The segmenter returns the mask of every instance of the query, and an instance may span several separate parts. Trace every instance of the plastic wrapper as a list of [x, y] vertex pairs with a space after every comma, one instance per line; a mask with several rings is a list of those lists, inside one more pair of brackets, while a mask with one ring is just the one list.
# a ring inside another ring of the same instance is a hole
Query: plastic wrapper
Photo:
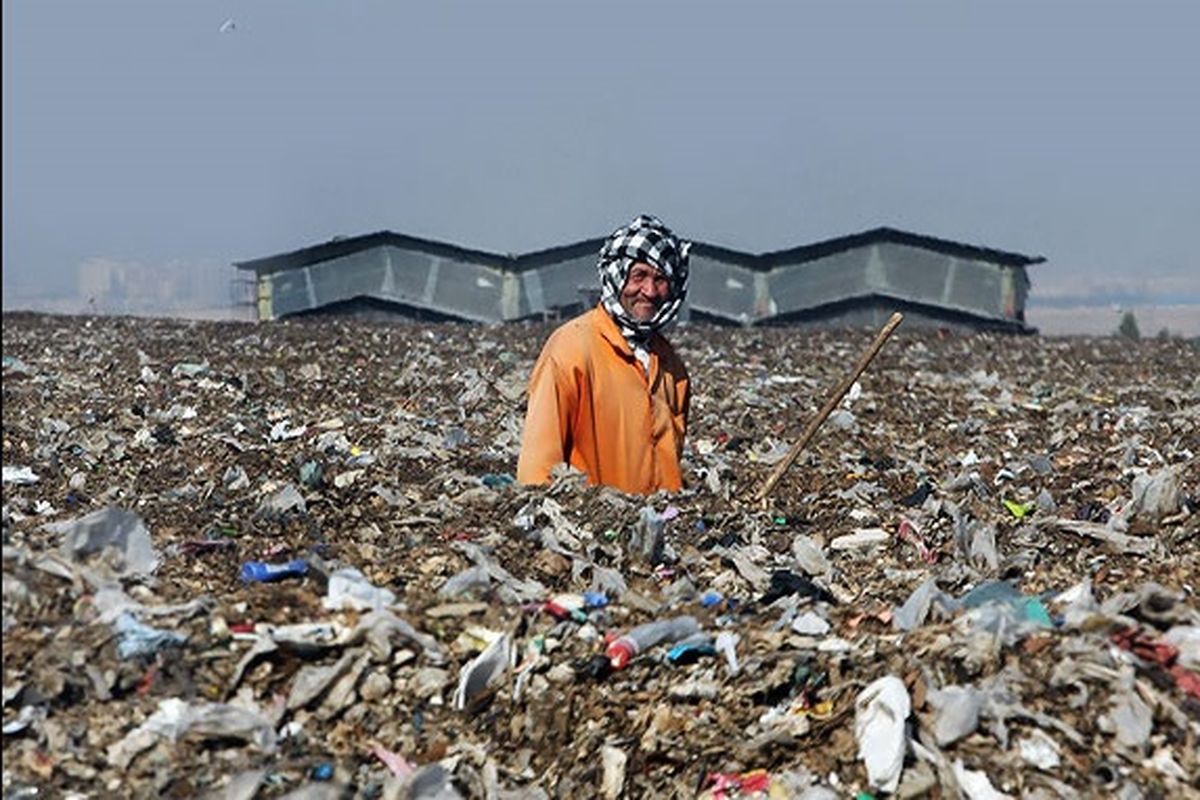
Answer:
[[886, 676], [867, 686], [856, 698], [854, 726], [855, 737], [858, 743], [858, 757], [864, 761], [868, 782], [872, 787], [885, 792], [894, 792], [899, 784], [907, 742], [906, 721], [912, 708], [908, 692], [901, 681], [893, 676]]

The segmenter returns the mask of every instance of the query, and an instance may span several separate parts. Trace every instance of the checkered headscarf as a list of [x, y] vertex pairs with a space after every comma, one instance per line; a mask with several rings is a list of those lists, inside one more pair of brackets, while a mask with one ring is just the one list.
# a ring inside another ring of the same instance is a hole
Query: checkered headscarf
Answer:
[[[675, 318], [687, 294], [688, 258], [691, 243], [681, 240], [656, 217], [649, 215], [640, 215], [629, 224], [613, 232], [601, 248], [597, 265], [602, 289], [601, 302], [627, 338], [643, 340]], [[668, 278], [671, 295], [651, 320], [643, 322], [633, 319], [620, 304], [620, 296], [633, 264], [642, 261], [660, 270]]]

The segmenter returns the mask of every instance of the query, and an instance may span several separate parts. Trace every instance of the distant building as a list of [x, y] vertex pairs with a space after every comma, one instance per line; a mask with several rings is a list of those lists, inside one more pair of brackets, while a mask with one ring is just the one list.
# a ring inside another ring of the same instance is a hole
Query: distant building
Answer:
[[[1023, 314], [1030, 286], [1026, 268], [1045, 259], [885, 228], [877, 229], [782, 251], [754, 255], [699, 242], [692, 248], [690, 289], [683, 317], [736, 325], [880, 325], [894, 309], [906, 312], [906, 325], [1030, 332]], [[517, 256], [501, 255], [384, 231], [355, 237], [341, 238], [287, 253], [235, 263], [235, 267], [252, 273], [258, 319], [269, 320], [304, 314], [349, 314], [379, 318], [497, 322], [566, 317], [596, 302], [595, 260], [603, 239], [599, 238]]]
[[126, 313], [213, 312], [219, 310], [227, 317], [229, 298], [228, 275], [222, 270], [213, 269], [211, 265], [177, 260], [153, 263], [125, 261], [95, 256], [83, 262], [77, 268], [74, 299], [86, 313]]

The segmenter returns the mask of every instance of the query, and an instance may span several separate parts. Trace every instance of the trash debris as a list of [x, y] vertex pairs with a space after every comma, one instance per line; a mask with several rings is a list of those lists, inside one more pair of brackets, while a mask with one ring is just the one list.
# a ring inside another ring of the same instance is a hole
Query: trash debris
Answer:
[[1103, 542], [1107, 545], [1106, 551], [1119, 555], [1124, 554], [1146, 555], [1153, 550], [1155, 543], [1153, 539], [1147, 539], [1132, 537], [1111, 529], [1104, 524], [1074, 520], [1059, 519], [1054, 521], [1059, 529]]
[[4, 484], [13, 484], [18, 486], [35, 484], [40, 480], [30, 467], [24, 466], [19, 467], [4, 465], [2, 471], [2, 480]]
[[[321, 463], [311, 459], [302, 463], [299, 469], [299, 479], [302, 485], [311, 489], [319, 489], [322, 484], [324, 476], [324, 469]], [[283, 505], [281, 502], [276, 505]]]
[[733, 791], [740, 797], [751, 797], [763, 795], [769, 792], [771, 785], [770, 775], [766, 770], [758, 769], [740, 773], [710, 773], [706, 779], [709, 785], [707, 792], [701, 797], [723, 800], [732, 796], [728, 792]]
[[830, 630], [830, 625], [824, 618], [812, 612], [806, 612], [796, 616], [792, 622], [791, 627], [794, 632], [802, 635], [813, 636], [822, 636]]
[[628, 758], [624, 751], [611, 746], [606, 745], [600, 749], [602, 773], [600, 795], [607, 800], [615, 800], [622, 796], [625, 779], [626, 766]]
[[909, 694], [902, 681], [894, 676], [885, 676], [868, 685], [856, 697], [854, 731], [858, 746], [858, 756], [865, 764], [869, 786], [885, 792], [894, 792], [899, 785], [907, 743], [906, 722], [911, 709]]
[[935, 742], [939, 748], [943, 748], [974, 732], [979, 724], [980, 713], [984, 704], [985, 695], [972, 687], [949, 686], [929, 692], [927, 698], [937, 713], [934, 725]]
[[834, 538], [829, 545], [830, 549], [835, 551], [864, 550], [888, 543], [892, 537], [882, 528], [862, 528], [856, 530], [852, 533]]
[[262, 514], [278, 516], [294, 510], [303, 513], [308, 509], [305, 499], [293, 485], [289, 483], [277, 489], [263, 500], [259, 510]]
[[159, 563], [159, 556], [153, 544], [148, 530], [140, 517], [135, 513], [115, 508], [105, 508], [75, 519], [42, 525], [44, 530], [62, 536], [60, 551], [69, 559], [76, 562], [88, 562], [91, 556], [98, 556], [117, 577], [132, 577], [148, 575], [154, 572]]
[[1000, 792], [994, 788], [986, 773], [980, 771], [967, 769], [960, 758], [953, 763], [953, 773], [964, 796], [968, 800], [1012, 800], [1013, 796]]
[[672, 643], [693, 635], [700, 631], [696, 618], [689, 616], [681, 616], [675, 618], [651, 622], [638, 626], [616, 639], [607, 646], [606, 655], [613, 669], [621, 670], [637, 655], [660, 643]]
[[769, 605], [781, 598], [796, 595], [830, 603], [837, 603], [836, 599], [825, 589], [811, 580], [803, 576], [797, 575], [788, 570], [777, 570], [770, 575], [770, 586], [759, 602], [765, 605]]
[[285, 703], [285, 708], [290, 711], [307, 707], [323, 695], [343, 676], [351, 669], [356, 659], [356, 653], [345, 651], [335, 663], [328, 665], [309, 665], [302, 667], [295, 677]]
[[1166, 637], [1158, 641], [1135, 628], [1129, 628], [1112, 633], [1111, 639], [1118, 647], [1131, 652], [1148, 664], [1164, 669], [1182, 692], [1200, 700], [1200, 674], [1195, 667], [1195, 636], [1193, 627], [1190, 640], [1188, 629], [1173, 628], [1169, 633], [1175, 633], [1177, 638], [1191, 648], [1186, 654], [1177, 647]]
[[696, 663], [700, 658], [707, 656], [715, 656], [717, 652], [711, 636], [703, 633], [698, 633], [684, 639], [671, 647], [667, 653], [667, 661], [676, 665], [683, 665]]
[[414, 768], [408, 761], [398, 754], [388, 750], [377, 743], [373, 743], [370, 748], [370, 752], [386, 766], [394, 777], [402, 779], [406, 778], [414, 772]]
[[740, 670], [738, 658], [736, 652], [736, 648], [740, 638], [737, 634], [727, 631], [723, 631], [717, 635], [714, 646], [718, 653], [724, 656], [729, 674], [735, 676]]
[[[832, 424], [823, 427], [763, 504], [751, 497], [801, 434], [812, 410], [869, 332], [680, 326], [672, 336], [694, 379], [681, 493], [643, 498], [593, 486], [564, 468], [547, 488], [514, 484], [525, 385], [549, 325], [508, 328], [314, 318], [270, 325], [5, 314], [3, 560], [5, 796], [404, 797], [790, 797], [943, 796], [1093, 797], [1188, 796], [1200, 765], [1195, 745], [1200, 694], [1200, 537], [1199, 387], [1190, 343], [899, 332]], [[240, 581], [244, 563], [285, 568], [286, 581]], [[672, 633], [643, 639], [638, 628], [666, 623]]]
[[1121, 746], [1139, 751], [1147, 745], [1153, 727], [1152, 710], [1135, 692], [1126, 692], [1113, 699], [1113, 706], [1109, 714], [1100, 718], [1100, 728], [1114, 734], [1116, 740]]
[[1017, 745], [1022, 759], [1027, 763], [1046, 772], [1053, 772], [1061, 763], [1061, 748], [1055, 740], [1044, 732], [1038, 729], [1033, 729], [1027, 736], [1018, 740]]
[[792, 540], [791, 552], [801, 570], [810, 576], [822, 577], [830, 573], [830, 565], [821, 548], [815, 543], [811, 537], [804, 535], [798, 535]]
[[240, 572], [240, 579], [245, 583], [274, 582], [294, 577], [302, 577], [308, 573], [309, 565], [303, 558], [283, 563], [273, 564], [256, 561], [245, 562], [242, 566]]
[[1038, 506], [1035, 502], [1029, 502], [1019, 503], [1011, 500], [1005, 499], [1003, 503], [1007, 510], [1017, 519], [1022, 519]]
[[1134, 515], [1143, 515], [1156, 519], [1173, 514], [1179, 510], [1181, 503], [1180, 472], [1177, 468], [1167, 468], [1154, 473], [1137, 475], [1133, 480], [1130, 510]]
[[933, 492], [932, 487], [928, 481], [924, 481], [912, 493], [906, 496], [899, 501], [902, 506], [912, 508], [921, 506]]
[[330, 611], [347, 610], [378, 610], [395, 605], [397, 596], [389, 590], [372, 585], [357, 568], [342, 568], [329, 574], [327, 593], [321, 605]]
[[178, 698], [168, 698], [161, 701], [157, 711], [143, 723], [108, 749], [107, 758], [120, 769], [125, 770], [134, 758], [161, 740], [175, 742], [188, 735], [193, 734], [205, 737], [242, 739], [266, 754], [276, 750], [276, 734], [270, 723], [258, 713], [241, 707], [215, 703], [190, 704]]
[[666, 524], [669, 518], [666, 514], [658, 514], [653, 507], [647, 506], [642, 508], [636, 525], [633, 530], [629, 543], [630, 551], [652, 566], [658, 564], [662, 561], [664, 553]]
[[139, 622], [131, 612], [123, 612], [112, 626], [118, 637], [118, 655], [123, 659], [150, 656], [166, 648], [182, 646], [187, 640], [186, 636], [173, 632], [154, 628]]
[[893, 624], [900, 631], [910, 631], [924, 624], [928, 616], [935, 605], [945, 613], [952, 613], [960, 607], [960, 603], [940, 590], [934, 578], [930, 578], [913, 591], [903, 604], [894, 611]]
[[481, 484], [490, 488], [501, 488], [514, 485], [515, 479], [513, 475], [507, 473], [499, 474], [490, 473], [480, 476], [480, 480]]
[[505, 634], [496, 637], [482, 653], [462, 669], [453, 700], [455, 710], [463, 710], [487, 690], [511, 665], [511, 641], [509, 635]]

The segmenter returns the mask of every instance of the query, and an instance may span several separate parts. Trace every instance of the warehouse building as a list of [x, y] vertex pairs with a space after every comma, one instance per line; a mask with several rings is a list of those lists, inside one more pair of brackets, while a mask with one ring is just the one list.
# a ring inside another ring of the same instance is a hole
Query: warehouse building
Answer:
[[[974, 330], [1031, 332], [1023, 316], [1030, 285], [1026, 268], [1045, 259], [886, 228], [877, 229], [781, 251], [753, 255], [697, 241], [692, 249], [689, 297], [681, 318], [736, 325], [875, 326], [895, 310], [905, 311], [908, 325]], [[595, 261], [603, 239], [597, 238], [517, 256], [502, 255], [385, 231], [338, 239], [290, 252], [234, 264], [249, 275], [258, 320], [270, 320], [305, 314], [350, 314], [384, 319], [453, 320], [491, 323], [568, 317], [595, 303], [597, 290]]]

